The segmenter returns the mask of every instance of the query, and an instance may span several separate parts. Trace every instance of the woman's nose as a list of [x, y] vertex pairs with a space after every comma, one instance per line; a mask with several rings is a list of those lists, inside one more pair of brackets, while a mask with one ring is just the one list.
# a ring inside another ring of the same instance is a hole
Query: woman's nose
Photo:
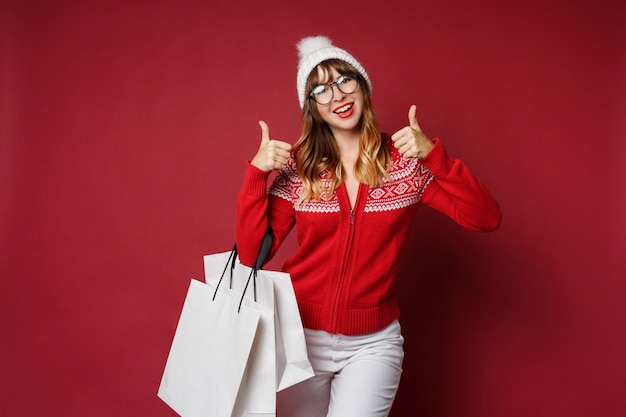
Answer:
[[342, 92], [339, 88], [337, 84], [335, 84], [330, 87], [334, 90], [333, 93], [333, 100], [337, 100], [338, 101], [343, 100], [346, 94]]

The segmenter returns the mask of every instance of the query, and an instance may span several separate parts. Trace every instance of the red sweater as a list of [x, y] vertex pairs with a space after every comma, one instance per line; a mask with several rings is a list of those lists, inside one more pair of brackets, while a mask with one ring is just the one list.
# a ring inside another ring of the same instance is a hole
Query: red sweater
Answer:
[[296, 225], [299, 248], [286, 262], [283, 269], [291, 275], [304, 327], [349, 335], [365, 334], [380, 330], [399, 317], [395, 291], [395, 278], [401, 254], [411, 232], [411, 225], [419, 205], [423, 204], [448, 215], [459, 224], [473, 231], [492, 231], [499, 226], [501, 218], [499, 207], [485, 186], [474, 177], [460, 160], [449, 157], [438, 139], [434, 140], [435, 146], [424, 159], [403, 158], [393, 146], [389, 137], [385, 136], [385, 142], [391, 151], [393, 164], [389, 178], [382, 187], [370, 187], [361, 183], [355, 204], [351, 211], [345, 186], [341, 185], [329, 199], [302, 204], [298, 202], [301, 185], [293, 159], [288, 162], [267, 191], [268, 174], [249, 164], [237, 202], [236, 239], [241, 261], [248, 266], [253, 264], [262, 238], [269, 224], [275, 235], [270, 257], [274, 254], [290, 230]]

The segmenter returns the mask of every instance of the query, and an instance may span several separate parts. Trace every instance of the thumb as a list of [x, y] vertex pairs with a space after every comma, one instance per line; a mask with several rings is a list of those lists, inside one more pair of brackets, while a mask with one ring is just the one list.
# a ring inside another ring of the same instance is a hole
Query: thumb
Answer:
[[269, 126], [263, 121], [259, 121], [259, 124], [261, 128], [262, 133], [261, 144], [264, 144], [270, 141], [270, 139]]
[[417, 130], [421, 130], [417, 120], [416, 113], [416, 105], [412, 105], [409, 110], [408, 115], [409, 123], [410, 127]]

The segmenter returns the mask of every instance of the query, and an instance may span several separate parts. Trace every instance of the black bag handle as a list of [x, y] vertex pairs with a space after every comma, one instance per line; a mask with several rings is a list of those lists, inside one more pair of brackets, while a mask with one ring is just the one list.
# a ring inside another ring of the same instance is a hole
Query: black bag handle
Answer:
[[270, 249], [273, 242], [273, 232], [269, 227], [265, 234], [262, 240], [261, 245], [252, 269], [249, 276], [245, 287], [239, 304], [238, 311], [239, 312], [248, 287], [251, 279], [253, 283], [253, 288], [254, 300], [257, 301], [256, 281], [257, 273], [262, 267], [269, 254]]
[[253, 269], [257, 270], [261, 269], [269, 254], [273, 241], [274, 236], [272, 231], [269, 227], [262, 240], [261, 244]]
[[[256, 282], [257, 272], [261, 269], [269, 254], [274, 238], [273, 232], [269, 227], [263, 238], [255, 261], [244, 288], [238, 309], [238, 313], [240, 311], [245, 295], [251, 280], [253, 281], [254, 300], [257, 300]], [[214, 300], [224, 277], [230, 265], [230, 275], [229, 288], [232, 288], [232, 283], [233, 271], [235, 267], [238, 251], [236, 244], [235, 244], [232, 249], [223, 271], [216, 287], [213, 297]]]

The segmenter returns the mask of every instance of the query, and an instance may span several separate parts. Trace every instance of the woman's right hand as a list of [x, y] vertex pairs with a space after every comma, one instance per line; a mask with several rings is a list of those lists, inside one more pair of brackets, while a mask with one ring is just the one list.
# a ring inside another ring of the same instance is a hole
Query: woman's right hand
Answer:
[[269, 128], [267, 124], [263, 121], [258, 121], [262, 131], [261, 145], [256, 155], [251, 162], [252, 165], [263, 171], [268, 172], [274, 169], [279, 170], [287, 163], [291, 150], [291, 144], [284, 142], [270, 139]]

